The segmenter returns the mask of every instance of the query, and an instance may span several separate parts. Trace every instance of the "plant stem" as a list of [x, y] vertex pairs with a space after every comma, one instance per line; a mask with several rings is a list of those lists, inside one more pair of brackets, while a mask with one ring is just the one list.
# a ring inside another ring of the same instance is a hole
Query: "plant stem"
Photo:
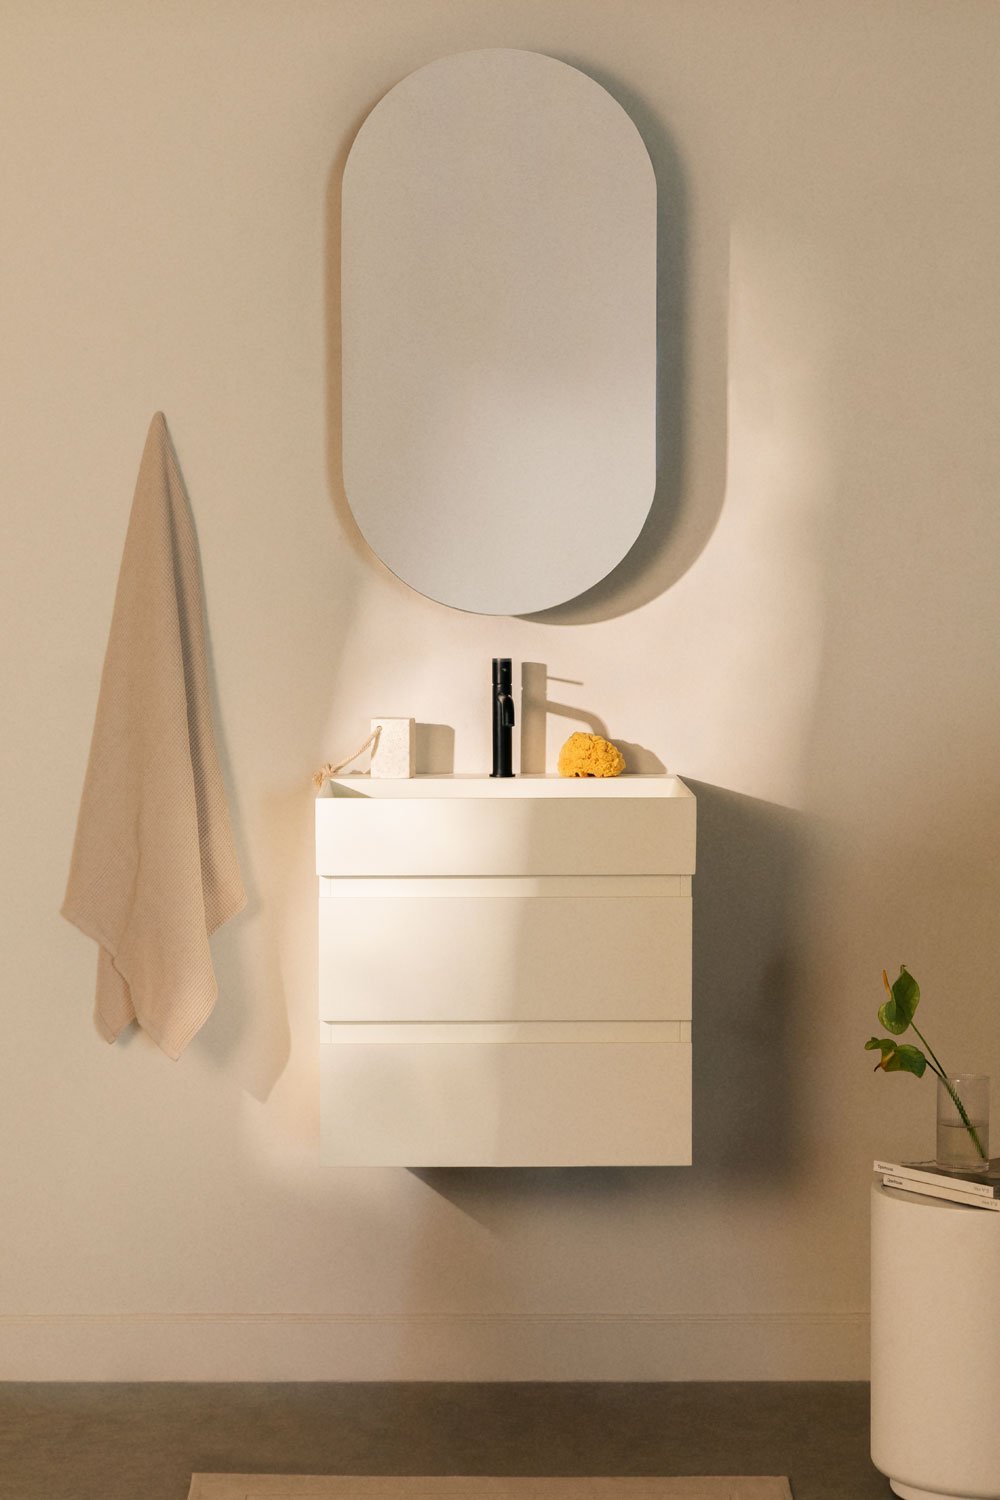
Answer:
[[921, 1041], [929, 1054], [935, 1066], [935, 1070], [940, 1078], [947, 1084], [947, 1075], [942, 1065], [930, 1045], [926, 1039], [916, 1026], [915, 1022], [911, 1018], [910, 1025]]

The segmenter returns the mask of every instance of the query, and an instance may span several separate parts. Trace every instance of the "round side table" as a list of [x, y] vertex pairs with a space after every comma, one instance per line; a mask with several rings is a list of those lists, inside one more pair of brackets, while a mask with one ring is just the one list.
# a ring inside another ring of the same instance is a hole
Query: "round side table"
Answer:
[[871, 1199], [871, 1454], [874, 1465], [889, 1478], [892, 1490], [904, 1500], [1000, 1500], [1000, 1213], [891, 1189], [875, 1183]]

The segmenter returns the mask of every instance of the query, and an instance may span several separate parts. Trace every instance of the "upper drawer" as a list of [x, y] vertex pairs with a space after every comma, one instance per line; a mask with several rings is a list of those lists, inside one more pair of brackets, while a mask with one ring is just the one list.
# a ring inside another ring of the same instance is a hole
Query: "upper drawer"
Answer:
[[608, 779], [520, 778], [499, 781], [478, 777], [420, 777], [405, 781], [381, 781], [349, 776], [330, 783], [331, 793], [316, 800], [317, 872], [324, 876], [459, 876], [692, 874], [695, 867], [695, 798], [676, 776], [628, 776]]
[[[692, 904], [690, 896], [656, 894], [659, 887], [670, 887], [671, 877], [585, 877], [476, 879], [323, 880], [329, 895], [319, 902], [319, 1015], [327, 1021], [397, 1021], [686, 1020], [691, 1018]], [[476, 887], [532, 887], [526, 894], [481, 895]]]

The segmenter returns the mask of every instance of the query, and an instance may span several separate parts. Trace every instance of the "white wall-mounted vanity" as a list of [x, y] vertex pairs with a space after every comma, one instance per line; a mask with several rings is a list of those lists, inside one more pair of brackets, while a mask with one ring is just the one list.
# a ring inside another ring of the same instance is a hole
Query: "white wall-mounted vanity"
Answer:
[[544, 777], [425, 777], [393, 782], [345, 775], [316, 800], [323, 1160], [334, 1165], [463, 1166], [680, 1165], [691, 1161], [691, 879], [695, 866], [695, 798], [676, 776], [636, 776], [586, 781]]

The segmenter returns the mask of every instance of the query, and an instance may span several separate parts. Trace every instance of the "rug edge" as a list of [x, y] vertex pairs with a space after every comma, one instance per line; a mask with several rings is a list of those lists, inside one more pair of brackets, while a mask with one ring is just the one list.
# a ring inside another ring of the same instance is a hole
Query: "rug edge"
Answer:
[[[314, 1487], [332, 1481], [357, 1485], [375, 1494], [375, 1485], [394, 1480], [403, 1490], [409, 1480], [422, 1484], [429, 1480], [444, 1483], [447, 1489], [477, 1483], [487, 1488], [498, 1481], [524, 1484], [526, 1500], [544, 1500], [528, 1490], [527, 1486], [561, 1486], [566, 1483], [587, 1484], [590, 1500], [616, 1500], [611, 1485], [620, 1495], [623, 1487], [639, 1500], [656, 1500], [656, 1491], [669, 1481], [681, 1482], [686, 1480], [719, 1485], [718, 1500], [794, 1500], [789, 1477], [776, 1475], [730, 1476], [710, 1475], [662, 1476], [598, 1476], [366, 1475], [299, 1475], [256, 1473], [193, 1473], [187, 1500], [253, 1500], [253, 1491], [267, 1484], [271, 1496], [284, 1488], [291, 1500], [308, 1500], [310, 1491], [322, 1500], [324, 1496]], [[737, 1490], [722, 1490], [724, 1486], [740, 1486]]]

